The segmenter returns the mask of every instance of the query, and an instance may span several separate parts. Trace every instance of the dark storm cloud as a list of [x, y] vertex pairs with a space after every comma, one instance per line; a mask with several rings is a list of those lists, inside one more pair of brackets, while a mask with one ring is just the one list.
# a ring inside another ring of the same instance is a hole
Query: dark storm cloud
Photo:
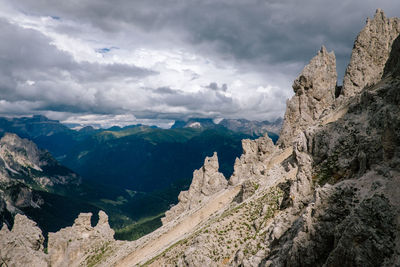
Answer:
[[[48, 15], [82, 21], [111, 34], [118, 32], [129, 34], [139, 32], [143, 35], [150, 33], [167, 33], [170, 39], [178, 39], [191, 46], [199, 52], [208, 53], [224, 58], [236, 60], [243, 64], [248, 63], [248, 68], [268, 69], [271, 65], [284, 71], [289, 71], [293, 75], [300, 71], [299, 67], [289, 68], [288, 64], [295, 63], [299, 66], [304, 65], [323, 44], [336, 52], [339, 77], [343, 75], [345, 66], [350, 54], [353, 40], [364, 24], [365, 18], [372, 15], [376, 8], [383, 8], [391, 17], [400, 14], [400, 5], [395, 5], [392, 0], [373, 1], [369, 0], [341, 1], [331, 1], [309, 0], [302, 1], [290, 0], [249, 0], [245, 1], [233, 0], [190, 0], [186, 1], [174, 0], [167, 1], [163, 0], [134, 1], [128, 0], [109, 1], [105, 0], [85, 0], [78, 3], [71, 1], [56, 2], [48, 0], [33, 1], [22, 0], [15, 3], [22, 11]], [[155, 34], [148, 38], [150, 43], [165, 43], [164, 36]]]
[[221, 91], [226, 92], [228, 88], [226, 84], [223, 84], [219, 87], [217, 83], [215, 82], [210, 83], [208, 86], [205, 87], [215, 91]]
[[154, 92], [161, 95], [169, 94], [172, 95], [176, 93], [176, 90], [174, 90], [168, 87], [162, 87], [155, 89]]
[[[137, 118], [150, 119], [177, 119], [185, 117], [244, 117], [252, 119], [270, 119], [283, 114], [286, 98], [293, 94], [290, 84], [301, 70], [323, 45], [336, 53], [339, 78], [341, 80], [350, 55], [353, 42], [357, 34], [365, 24], [365, 19], [372, 16], [378, 7], [383, 8], [388, 16], [397, 16], [400, 12], [400, 5], [395, 5], [393, 0], [356, 0], [352, 1], [290, 0], [148, 0], [83, 0], [79, 1], [27, 0], [9, 1], [9, 4], [20, 13], [41, 20], [44, 15], [51, 21], [44, 28], [43, 32], [20, 27], [17, 20], [12, 24], [0, 19], [0, 32], [3, 40], [0, 44], [0, 114], [13, 114], [35, 112], [55, 112], [69, 114], [134, 114]], [[55, 40], [45, 36], [46, 31], [69, 37], [89, 45], [95, 56], [106, 57], [120, 56], [115, 62], [126, 62], [120, 59], [141, 48], [159, 52], [160, 58], [167, 58], [152, 65], [157, 71], [120, 63], [107, 64], [79, 61], [73, 55], [50, 43]], [[175, 51], [181, 50], [201, 59], [196, 60], [188, 59]], [[194, 88], [180, 88], [175, 84], [194, 86]], [[142, 81], [149, 77], [155, 77], [156, 82]], [[206, 73], [207, 66], [213, 73]]]
[[[11, 24], [0, 18], [0, 31], [4, 41], [0, 43], [0, 97], [1, 101], [0, 113], [8, 112], [1, 107], [13, 105], [20, 106], [22, 113], [26, 112], [26, 105], [20, 105], [21, 101], [26, 101], [32, 103], [31, 110], [40, 110], [105, 113], [117, 111], [121, 109], [118, 104], [104, 99], [102, 90], [93, 90], [93, 94], [88, 96], [86, 92], [91, 87], [101, 88], [100, 84], [112, 80], [119, 80], [123, 78], [138, 78], [156, 74], [155, 72], [145, 69], [123, 64], [101, 64], [85, 62], [76, 62], [68, 53], [61, 51], [51, 44], [49, 39], [36, 30], [27, 29]], [[18, 113], [15, 107], [12, 113]]]

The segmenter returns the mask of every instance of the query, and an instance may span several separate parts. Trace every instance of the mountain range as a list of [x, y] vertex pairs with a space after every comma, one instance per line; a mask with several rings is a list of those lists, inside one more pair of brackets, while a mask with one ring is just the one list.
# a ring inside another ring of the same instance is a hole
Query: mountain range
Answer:
[[252, 121], [244, 119], [223, 119], [216, 123], [212, 119], [206, 118], [190, 118], [187, 120], [177, 120], [171, 127], [171, 129], [178, 128], [185, 128], [212, 129], [219, 128], [223, 127], [232, 131], [242, 133], [253, 137], [254, 138], [264, 136], [266, 133], [275, 143], [279, 137], [279, 133], [282, 126], [283, 120], [279, 118], [272, 122], [268, 121]]
[[[206, 155], [201, 167], [194, 171], [190, 186], [179, 193], [177, 204], [171, 206], [162, 219], [162, 227], [135, 241], [115, 241], [108, 223], [108, 216], [99, 210], [96, 226], [92, 226], [93, 213], [81, 213], [71, 226], [48, 235], [47, 254], [43, 246], [44, 238], [36, 223], [24, 215], [16, 214], [11, 230], [5, 224], [0, 232], [0, 259], [7, 265], [46, 266], [400, 266], [400, 22], [400, 18], [387, 18], [382, 10], [378, 9], [373, 18], [368, 20], [355, 40], [350, 61], [347, 67], [342, 87], [337, 86], [336, 56], [323, 46], [303, 69], [293, 83], [294, 96], [288, 101], [280, 135], [276, 144], [267, 135], [254, 139], [241, 140], [242, 154], [234, 160], [232, 175], [220, 171], [220, 152]], [[3, 166], [7, 174], [28, 170], [33, 173], [45, 169], [30, 153], [10, 147], [1, 156], [17, 159], [4, 161]], [[184, 130], [174, 143], [185, 142], [213, 129], [202, 130], [201, 121], [192, 121], [185, 127], [170, 130]], [[144, 135], [151, 144], [159, 145], [172, 137], [153, 130]], [[118, 140], [125, 137], [124, 131], [99, 134], [94, 141], [98, 143]], [[27, 156], [33, 164], [24, 162]], [[32, 197], [32, 203], [41, 204]], [[6, 134], [5, 142], [12, 138]]]
[[[34, 195], [46, 200], [40, 208], [14, 210], [12, 214], [22, 212], [37, 221], [44, 232], [54, 231], [71, 223], [80, 211], [90, 211], [95, 212], [101, 208], [110, 215], [110, 224], [117, 232], [116, 237], [126, 239], [135, 239], [161, 225], [161, 215], [172, 205], [176, 203], [176, 198], [180, 191], [188, 188], [193, 170], [201, 166], [203, 158], [217, 150], [220, 156], [221, 170], [227, 177], [233, 173], [232, 163], [241, 154], [241, 140], [252, 136], [230, 130], [225, 127], [213, 123], [211, 119], [192, 119], [203, 123], [201, 128], [186, 127], [165, 129], [140, 124], [121, 127], [115, 126], [108, 129], [98, 129], [88, 126], [74, 130], [57, 121], [41, 116], [16, 118], [0, 118], [0, 135], [4, 135], [4, 145], [10, 140], [8, 132], [16, 133], [15, 139], [22, 137], [30, 140], [21, 139], [24, 144], [31, 146], [38, 146], [35, 151], [45, 150], [52, 162], [57, 162], [59, 168], [68, 169], [81, 180], [74, 190], [66, 185], [55, 187], [41, 187], [19, 179], [19, 185], [39, 190]], [[52, 207], [56, 210], [65, 210], [63, 203], [74, 203], [64, 215], [53, 212], [46, 208]], [[2, 206], [4, 211], [2, 221], [10, 225], [12, 220], [3, 202]], [[53, 220], [52, 214], [57, 214], [57, 220]], [[63, 199], [74, 199], [67, 202]]]

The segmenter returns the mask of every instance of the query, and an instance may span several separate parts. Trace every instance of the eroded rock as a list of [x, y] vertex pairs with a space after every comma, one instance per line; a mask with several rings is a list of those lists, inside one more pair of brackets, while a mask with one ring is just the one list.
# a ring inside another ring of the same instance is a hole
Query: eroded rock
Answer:
[[266, 135], [263, 137], [261, 137], [255, 140], [246, 139], [242, 140], [243, 153], [239, 159], [237, 158], [234, 165], [234, 172], [229, 181], [229, 185], [235, 185], [247, 180], [251, 177], [260, 176], [264, 175], [265, 171], [267, 167], [267, 163], [270, 157], [276, 150], [276, 148], [271, 139]]
[[37, 226], [36, 223], [26, 217], [25, 215], [18, 214], [15, 216], [13, 228], [10, 231], [5, 223], [0, 231], [0, 265], [9, 266], [16, 266], [14, 267], [24, 266], [41, 267], [48, 266], [48, 260], [47, 256], [44, 252], [44, 246], [43, 248], [44, 238], [41, 231]]
[[336, 62], [335, 56], [333, 52], [328, 53], [324, 46], [303, 70], [294, 82], [293, 87], [295, 94], [287, 103], [283, 126], [277, 144], [282, 147], [288, 147], [292, 145], [293, 139], [300, 131], [304, 130], [309, 126], [313, 124], [324, 114], [330, 109], [334, 101], [334, 95], [337, 81]]
[[49, 233], [48, 246], [49, 258], [52, 265], [55, 266], [65, 267], [70, 266], [77, 266], [85, 261], [89, 256], [106, 247], [113, 240], [114, 232], [108, 225], [108, 216], [103, 211], [99, 211], [99, 221], [95, 227], [91, 227], [91, 221], [92, 213], [81, 213], [71, 227], [66, 227], [55, 233]]
[[375, 15], [372, 19], [367, 19], [366, 25], [360, 32], [355, 41], [349, 65], [347, 67], [343, 82], [342, 95], [346, 97], [355, 95], [361, 91], [364, 87], [373, 85], [381, 79], [383, 74], [385, 65], [388, 60], [392, 47], [393, 42], [398, 36], [400, 32], [400, 18], [387, 18], [381, 9], [377, 9]]
[[161, 219], [164, 224], [173, 220], [179, 215], [185, 211], [195, 209], [205, 198], [214, 194], [226, 188], [228, 183], [226, 179], [223, 174], [219, 172], [219, 166], [217, 154], [215, 151], [212, 157], [206, 157], [203, 166], [199, 169], [194, 171], [193, 175], [193, 179], [188, 191], [182, 191], [178, 197], [179, 203], [166, 212], [165, 217]]

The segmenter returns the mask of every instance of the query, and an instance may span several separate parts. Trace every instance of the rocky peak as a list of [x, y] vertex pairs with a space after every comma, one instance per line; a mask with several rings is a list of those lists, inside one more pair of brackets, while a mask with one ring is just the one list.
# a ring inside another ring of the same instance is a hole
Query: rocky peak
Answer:
[[99, 221], [95, 227], [91, 227], [91, 221], [92, 213], [81, 213], [71, 227], [64, 228], [55, 233], [49, 233], [48, 246], [50, 261], [53, 266], [76, 266], [86, 260], [86, 257], [95, 251], [105, 247], [109, 242], [113, 241], [114, 232], [110, 227], [108, 223], [108, 216], [103, 211], [99, 211]]
[[389, 57], [392, 47], [394, 41], [400, 33], [400, 18], [387, 18], [381, 9], [377, 9], [373, 19], [367, 19], [366, 25], [357, 36], [352, 52], [351, 58], [344, 77], [343, 84], [342, 95], [347, 97], [352, 96], [361, 91], [364, 87], [372, 85], [379, 81], [382, 77], [386, 63]]
[[163, 224], [173, 220], [179, 215], [185, 211], [192, 210], [199, 206], [200, 203], [208, 197], [226, 188], [228, 183], [226, 179], [223, 174], [219, 172], [219, 166], [217, 154], [215, 151], [212, 157], [206, 157], [203, 166], [199, 169], [194, 171], [193, 176], [192, 182], [190, 186], [188, 191], [182, 191], [178, 197], [179, 203], [166, 212], [165, 216], [162, 220]]
[[267, 166], [267, 162], [269, 158], [273, 153], [276, 149], [276, 148], [271, 139], [266, 135], [263, 137], [261, 137], [255, 140], [243, 139], [242, 142], [243, 153], [240, 158], [241, 159], [237, 158], [234, 165], [234, 172], [229, 181], [229, 184], [234, 185], [238, 184], [244, 181], [249, 179], [249, 177], [262, 176]]
[[14, 224], [11, 232], [4, 223], [0, 233], [0, 255], [2, 262], [6, 266], [47, 266], [47, 257], [43, 250], [43, 246], [44, 238], [40, 229], [36, 225], [36, 223], [30, 220], [25, 216], [17, 213], [14, 220]]
[[329, 53], [323, 45], [317, 54], [303, 70], [293, 83], [293, 89], [295, 94], [288, 102], [283, 125], [278, 143], [281, 147], [286, 147], [290, 146], [293, 139], [299, 130], [303, 130], [308, 126], [314, 123], [314, 121], [318, 120], [322, 114], [331, 107], [334, 101], [334, 94], [337, 82], [336, 59], [333, 51]]
[[105, 251], [108, 245], [114, 241], [113, 237], [114, 232], [110, 227], [108, 223], [108, 216], [103, 211], [99, 211], [99, 221], [95, 227], [91, 227], [91, 219], [92, 213], [81, 213], [75, 221], [72, 227], [64, 228], [55, 233], [49, 233], [48, 248], [48, 254], [44, 254], [44, 238], [41, 231], [37, 226], [35, 222], [27, 218], [25, 215], [17, 214], [14, 220], [14, 225], [11, 231], [4, 225], [0, 232], [0, 255], [1, 263], [7, 266], [31, 266], [35, 267], [54, 266], [86, 266], [87, 260], [100, 251]]

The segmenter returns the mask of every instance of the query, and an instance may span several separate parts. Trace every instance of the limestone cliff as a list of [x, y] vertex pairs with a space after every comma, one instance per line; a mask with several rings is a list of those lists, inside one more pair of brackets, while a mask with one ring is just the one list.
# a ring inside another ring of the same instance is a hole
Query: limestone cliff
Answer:
[[310, 62], [303, 70], [302, 72], [293, 83], [293, 88], [295, 95], [288, 101], [283, 125], [278, 142], [278, 145], [282, 147], [288, 147], [292, 145], [293, 138], [301, 131], [318, 119], [332, 106], [334, 99], [334, 95], [337, 82], [336, 63], [335, 56], [333, 52], [328, 53], [324, 45], [316, 56]]
[[400, 33], [400, 18], [387, 18], [381, 9], [377, 9], [373, 19], [367, 19], [366, 25], [359, 34], [354, 44], [350, 61], [345, 74], [343, 82], [342, 95], [347, 97], [352, 96], [360, 92], [364, 87], [373, 85], [381, 79], [383, 74], [385, 65], [389, 57], [392, 47], [393, 42]]
[[176, 219], [180, 215], [186, 211], [196, 209], [199, 205], [203, 201], [209, 196], [218, 192], [221, 190], [226, 188], [228, 182], [227, 181], [223, 174], [219, 172], [219, 166], [217, 154], [215, 151], [212, 157], [206, 157], [204, 164], [200, 169], [194, 171], [193, 176], [192, 182], [188, 191], [182, 191], [178, 197], [179, 203], [166, 212], [165, 216], [162, 220], [163, 224], [167, 224], [166, 223]]
[[246, 139], [242, 140], [243, 153], [239, 159], [237, 158], [234, 165], [234, 172], [232, 176], [229, 181], [230, 185], [235, 185], [249, 179], [249, 177], [265, 175], [265, 170], [266, 170], [268, 161], [273, 153], [277, 150], [271, 139], [267, 135], [253, 141], [253, 140]]

